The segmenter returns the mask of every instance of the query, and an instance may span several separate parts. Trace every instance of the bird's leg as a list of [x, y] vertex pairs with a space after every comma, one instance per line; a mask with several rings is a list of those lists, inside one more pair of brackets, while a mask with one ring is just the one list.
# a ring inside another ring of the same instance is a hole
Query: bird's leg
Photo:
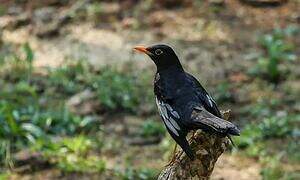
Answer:
[[191, 139], [194, 140], [196, 132], [197, 131], [193, 131], [192, 134]]

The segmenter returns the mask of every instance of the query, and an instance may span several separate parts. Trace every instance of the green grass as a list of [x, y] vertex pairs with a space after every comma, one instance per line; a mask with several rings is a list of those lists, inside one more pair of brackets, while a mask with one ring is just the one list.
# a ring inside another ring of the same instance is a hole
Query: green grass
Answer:
[[140, 105], [145, 104], [149, 104], [149, 102], [153, 96], [151, 91], [149, 91], [150, 85], [145, 84], [143, 80], [142, 74], [137, 74], [119, 71], [113, 68], [108, 67], [102, 69], [99, 76], [93, 76], [90, 83], [92, 88], [96, 93], [99, 100], [106, 110], [111, 111], [125, 111], [133, 113], [139, 113], [138, 109]]
[[51, 89], [47, 89], [47, 91], [51, 93], [55, 92], [64, 96], [69, 96], [79, 92], [83, 90], [88, 84], [91, 74], [90, 72], [92, 71], [91, 66], [84, 60], [78, 60], [80, 61], [73, 60], [69, 60], [67, 63], [57, 68], [48, 68], [48, 76], [47, 74], [48, 79], [47, 80], [43, 79], [44, 86]]
[[5, 173], [0, 173], [0, 180], [5, 180], [9, 179], [10, 174], [8, 173], [7, 173], [3, 172]]
[[162, 136], [164, 135], [166, 131], [165, 132], [165, 128], [161, 122], [159, 122], [152, 120], [147, 120], [142, 124], [142, 128], [141, 126], [140, 132], [141, 136], [145, 137]]
[[43, 153], [43, 157], [53, 164], [54, 164], [61, 170], [65, 172], [96, 172], [101, 173], [106, 169], [106, 165], [105, 160], [101, 159], [99, 155], [93, 154], [91, 152], [99, 151], [102, 146], [102, 142], [98, 142], [100, 141], [83, 135], [78, 135], [71, 137], [66, 137], [59, 139], [39, 139], [37, 143], [36, 143], [30, 148], [34, 151]]
[[284, 29], [276, 28], [272, 33], [261, 36], [258, 41], [261, 46], [264, 50], [264, 54], [259, 58], [255, 67], [250, 70], [250, 73], [254, 75], [258, 75], [268, 80], [273, 83], [277, 84], [281, 80], [285, 78], [288, 71], [287, 67], [285, 65], [290, 62], [294, 61], [298, 58], [294, 53], [295, 47], [289, 39], [294, 37], [299, 33], [299, 29], [293, 26], [291, 26]]
[[217, 88], [214, 88], [216, 92], [214, 93], [214, 97], [217, 102], [220, 103], [224, 103], [233, 102], [234, 100], [233, 94], [231, 92], [232, 84], [230, 84], [230, 82], [225, 81], [220, 83], [215, 87]]
[[287, 161], [292, 164], [294, 163], [298, 164], [300, 153], [295, 149], [299, 149], [299, 143], [297, 139], [299, 139], [299, 134], [300, 115], [290, 115], [286, 114], [281, 116], [271, 116], [267, 118], [264, 118], [261, 122], [248, 124], [243, 129], [240, 137], [235, 138], [234, 140], [241, 153], [246, 155], [250, 157], [258, 158], [262, 164], [263, 168], [261, 171], [262, 178], [267, 180], [278, 179], [292, 179], [297, 175], [292, 172], [287, 171], [283, 166], [287, 164]]
[[263, 167], [260, 173], [262, 177], [263, 180], [272, 180], [276, 179], [289, 180], [299, 179], [300, 177], [300, 173], [295, 170], [290, 170], [286, 171], [285, 168], [286, 170], [285, 164], [280, 162], [281, 156], [279, 155], [275, 156], [268, 156], [263, 158], [262, 163], [263, 165], [264, 163], [264, 169]]
[[[105, 67], [98, 69], [88, 64], [86, 60], [68, 60], [64, 65], [54, 68], [48, 68], [36, 70], [33, 65], [34, 59], [34, 53], [29, 44], [21, 45], [19, 51], [7, 51], [0, 55], [0, 98], [0, 164], [3, 177], [7, 177], [6, 170], [14, 165], [14, 154], [24, 149], [29, 149], [34, 152], [38, 152], [54, 167], [66, 173], [78, 172], [83, 173], [95, 173], [112, 172], [114, 176], [124, 179], [154, 179], [158, 173], [155, 169], [141, 167], [137, 168], [109, 169], [102, 153], [107, 153], [111, 154], [118, 153], [119, 149], [123, 147], [122, 143], [115, 138], [112, 142], [104, 142], [103, 134], [97, 136], [105, 127], [101, 124], [102, 117], [109, 117], [118, 113], [136, 115], [145, 119], [136, 134], [144, 138], [165, 136], [166, 132], [162, 122], [151, 119], [156, 115], [153, 97], [152, 76], [146, 72], [137, 71], [134, 66], [130, 65], [125, 68]], [[262, 98], [246, 103], [237, 113], [237, 119], [242, 118], [252, 120], [244, 124], [242, 135], [234, 140], [241, 153], [259, 160], [263, 167], [261, 174], [264, 179], [274, 179], [279, 178], [292, 179], [298, 175], [279, 168], [285, 163], [299, 163], [299, 142], [300, 132], [299, 128], [300, 117], [291, 105], [297, 104], [296, 99], [288, 100], [284, 98]], [[100, 110], [86, 115], [79, 115], [70, 111], [66, 103], [70, 98], [88, 89], [94, 94]], [[215, 98], [220, 103], [236, 103], [231, 89], [236, 86], [225, 80], [216, 87]], [[159, 147], [161, 151], [166, 152], [166, 158], [172, 150], [174, 141], [170, 139], [163, 140]], [[259, 67], [259, 75], [270, 73], [269, 80], [273, 79], [272, 72], [268, 72], [268, 68]], [[279, 68], [284, 62], [281, 58], [278, 65], [279, 79], [283, 76], [283, 71]], [[275, 90], [273, 83], [264, 86], [269, 91]], [[266, 50], [266, 57], [271, 59], [271, 50]], [[284, 42], [287, 35], [283, 38], [272, 35]], [[263, 46], [269, 49], [269, 45]]]
[[123, 172], [119, 172], [118, 176], [119, 176], [120, 179], [125, 180], [134, 180], [138, 179], [139, 180], [149, 180], [156, 179], [158, 174], [157, 170], [143, 168], [139, 169], [126, 168]]
[[[74, 95], [81, 92], [86, 89], [91, 89], [97, 96], [97, 98], [101, 105], [102, 113], [111, 113], [123, 111], [129, 113], [135, 114], [142, 113], [140, 110], [144, 104], [148, 104], [152, 96], [149, 85], [144, 83], [147, 76], [141, 76], [135, 73], [129, 73], [124, 70], [118, 70], [111, 67], [107, 67], [99, 69], [95, 69], [84, 60], [76, 61], [69, 61], [64, 65], [57, 68], [48, 68], [43, 70], [47, 73], [37, 73], [33, 67], [34, 53], [30, 47], [26, 42], [21, 48], [20, 54], [11, 52], [2, 55], [0, 74], [2, 78], [0, 81], [0, 138], [1, 142], [0, 151], [0, 164], [8, 166], [12, 165], [13, 161], [12, 154], [27, 147], [35, 146], [37, 142], [42, 141], [48, 142], [53, 137], [75, 137], [79, 134], [86, 135], [100, 130], [100, 122], [91, 116], [80, 116], [70, 112], [65, 104], [68, 99]], [[57, 157], [57, 161], [58, 167], [66, 171], [75, 171], [93, 169], [105, 169], [105, 163], [95, 157], [84, 157], [80, 156], [76, 153], [71, 153], [70, 157], [66, 156]], [[49, 149], [54, 148], [52, 155], [66, 147], [68, 152], [80, 147], [81, 145], [74, 147], [69, 145], [76, 145], [79, 139], [73, 139], [70, 144], [63, 143], [57, 147], [48, 147]], [[143, 134], [146, 136], [153, 133], [159, 133], [156, 124], [153, 128], [150, 124]], [[76, 158], [76, 164], [69, 159]]]
[[268, 118], [264, 118], [261, 122], [257, 123], [252, 123], [247, 125], [244, 128], [240, 137], [236, 138], [236, 143], [238, 147], [243, 148], [247, 148], [247, 147], [255, 145], [256, 142], [262, 142], [266, 140], [271, 139], [293, 137], [297, 138], [299, 135], [299, 130], [298, 126], [300, 122], [300, 116], [298, 115], [285, 115], [280, 117], [272, 116]]

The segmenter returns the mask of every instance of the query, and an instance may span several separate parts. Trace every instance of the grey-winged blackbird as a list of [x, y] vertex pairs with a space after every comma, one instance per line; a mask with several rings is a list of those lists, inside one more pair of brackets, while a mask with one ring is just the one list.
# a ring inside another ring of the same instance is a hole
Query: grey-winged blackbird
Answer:
[[156, 64], [157, 70], [154, 81], [154, 92], [158, 109], [161, 117], [165, 125], [167, 130], [171, 136], [183, 150], [187, 154], [189, 158], [193, 160], [195, 156], [186, 139], [186, 136], [189, 131], [200, 129], [206, 132], [218, 134], [223, 137], [233, 135], [240, 135], [239, 129], [232, 123], [223, 119], [214, 99], [211, 97], [197, 80], [197, 79], [190, 74], [185, 72], [177, 56], [170, 46], [162, 44], [158, 44], [149, 47], [137, 46], [134, 49], [148, 55], [153, 61]]

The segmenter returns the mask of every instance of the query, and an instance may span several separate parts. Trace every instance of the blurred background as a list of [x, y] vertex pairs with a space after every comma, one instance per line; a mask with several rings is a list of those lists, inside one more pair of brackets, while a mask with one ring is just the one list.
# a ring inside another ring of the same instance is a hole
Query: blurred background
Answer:
[[236, 178], [243, 180], [252, 180], [261, 179], [272, 180], [280, 179], [289, 180], [300, 179], [300, 40], [300, 0], [294, 0], [109, 0], [0, 0], [0, 179], [155, 179], [170, 157], [175, 143], [169, 136], [160, 120], [154, 102], [152, 82], [155, 71], [155, 66], [148, 57], [132, 52], [134, 45], [148, 45], [161, 42], [169, 44], [176, 50], [186, 70], [194, 74], [212, 95], [223, 110], [232, 109], [231, 121], [239, 125], [242, 130], [242, 136], [233, 139], [237, 147], [229, 150], [219, 158], [211, 179], [228, 180]]

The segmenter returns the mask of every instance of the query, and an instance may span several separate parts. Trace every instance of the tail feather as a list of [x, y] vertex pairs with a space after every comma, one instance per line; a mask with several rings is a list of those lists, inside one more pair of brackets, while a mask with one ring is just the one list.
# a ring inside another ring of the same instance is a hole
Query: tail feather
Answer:
[[232, 123], [228, 121], [218, 118], [204, 118], [200, 120], [202, 121], [198, 121], [197, 124], [199, 128], [205, 130], [218, 133], [218, 134], [229, 135], [239, 136], [240, 134], [240, 130]]
[[215, 133], [221, 134], [225, 136], [230, 135], [238, 136], [240, 135], [240, 131], [237, 126], [230, 122], [226, 120], [220, 118], [214, 115], [207, 111], [202, 107], [197, 107], [192, 113], [192, 125], [196, 128]]
[[240, 135], [240, 131], [235, 125], [228, 121], [221, 119], [223, 122], [220, 123], [220, 119], [216, 120], [218, 121], [214, 120], [212, 121], [210, 120], [199, 123], [200, 124], [201, 124], [199, 128], [203, 130], [208, 132], [215, 133], [222, 135], [227, 136], [233, 146], [235, 147], [235, 145], [231, 137], [231, 135], [235, 136], [239, 136]]
[[195, 159], [195, 155], [193, 151], [192, 150], [189, 145], [185, 147], [184, 146], [183, 150], [189, 158], [193, 161]]
[[175, 140], [186, 154], [191, 160], [194, 160], [195, 159], [195, 155], [188, 142], [186, 139], [187, 138], [181, 138], [179, 139], [175, 139]]

